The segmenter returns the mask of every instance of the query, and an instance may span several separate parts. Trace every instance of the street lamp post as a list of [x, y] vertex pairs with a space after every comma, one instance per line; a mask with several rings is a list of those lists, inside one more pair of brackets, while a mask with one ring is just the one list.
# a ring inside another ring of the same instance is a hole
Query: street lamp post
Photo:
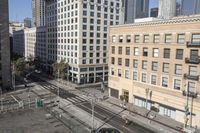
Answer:
[[[58, 92], [57, 90], [58, 99], [59, 103], [58, 101], [58, 107], [60, 107], [60, 99], [59, 95], [60, 91], [60, 87], [58, 85]], [[58, 68], [58, 79], [57, 79], [59, 83], [60, 70]]]
[[1, 94], [1, 111], [3, 111], [3, 103], [2, 92], [2, 88], [0, 88]]
[[[192, 117], [193, 103], [193, 98], [197, 98], [197, 93], [189, 90], [189, 87], [187, 87], [186, 91], [183, 91], [183, 95], [187, 97], [186, 98], [187, 102], [186, 100], [185, 112], [184, 121], [185, 119], [184, 124], [184, 128], [188, 130], [192, 130]], [[189, 106], [189, 97], [191, 97], [191, 103], [189, 108]], [[187, 125], [189, 119], [189, 129], [188, 127], [187, 129]], [[188, 117], [189, 115], [189, 118]]]
[[[148, 100], [150, 100], [151, 101], [151, 97], [152, 97], [152, 91], [149, 88], [146, 88], [145, 91], [146, 91], [146, 109], [148, 109]], [[150, 105], [150, 108], [151, 108], [151, 105]], [[150, 103], [151, 104], [151, 103]]]
[[147, 107], [148, 100], [149, 88], [147, 88], [145, 89], [146, 93], [146, 110], [148, 106]]
[[92, 131], [94, 131], [94, 104], [93, 97], [91, 101], [92, 111]]
[[29, 109], [31, 106], [30, 103], [31, 105], [30, 94], [30, 87], [29, 89], [28, 95], [29, 103]]
[[13, 61], [13, 66], [12, 79], [12, 83], [14, 91], [15, 91], [15, 72], [14, 67], [14, 63]]

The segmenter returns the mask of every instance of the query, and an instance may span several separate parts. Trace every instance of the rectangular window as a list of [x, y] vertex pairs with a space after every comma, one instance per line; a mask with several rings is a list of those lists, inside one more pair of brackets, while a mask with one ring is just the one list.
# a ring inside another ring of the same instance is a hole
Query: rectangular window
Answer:
[[163, 63], [163, 71], [164, 73], [168, 73], [169, 71], [169, 63]]
[[177, 41], [177, 43], [181, 44], [185, 43], [185, 34], [178, 34]]
[[119, 37], [119, 42], [122, 43], [123, 41], [123, 36], [121, 34]]
[[200, 44], [200, 34], [193, 34], [192, 37], [192, 43]]
[[115, 54], [115, 46], [112, 46], [112, 54]]
[[111, 57], [111, 64], [115, 64], [115, 58], [113, 57]]
[[114, 75], [114, 68], [111, 68], [111, 75]]
[[142, 82], [146, 83], [147, 80], [146, 75], [147, 77], [146, 73], [142, 73]]
[[162, 86], [164, 87], [168, 87], [168, 78], [166, 77], [162, 77]]
[[159, 109], [159, 111], [160, 109], [159, 114], [169, 117], [173, 119], [175, 119], [176, 113], [175, 109], [169, 108], [170, 107], [160, 106]]
[[195, 66], [189, 66], [189, 75], [192, 76], [197, 76], [198, 75], [197, 71], [197, 67]]
[[133, 80], [137, 80], [137, 72], [133, 72]]
[[188, 89], [190, 93], [196, 93], [195, 84], [194, 82], [188, 82]]
[[125, 78], [128, 79], [129, 79], [129, 70], [125, 70]]
[[118, 58], [118, 65], [120, 65], [121, 67], [122, 63], [122, 58]]
[[144, 61], [143, 59], [142, 64], [142, 69], [146, 70], [147, 68], [147, 61]]
[[153, 48], [153, 57], [158, 57], [159, 55], [159, 49], [157, 48]]
[[181, 84], [181, 80], [178, 79], [174, 79], [174, 89], [179, 90], [180, 90]]
[[152, 64], [152, 71], [157, 71], [158, 69], [158, 63], [153, 61]]
[[170, 58], [170, 49], [168, 48], [164, 48], [164, 53], [163, 58]]
[[120, 69], [118, 69], [118, 77], [121, 77], [122, 73], [122, 70]]
[[118, 54], [121, 55], [122, 55], [122, 47], [118, 47]]
[[165, 43], [171, 43], [172, 41], [172, 35], [170, 34], [166, 34], [165, 37]]
[[138, 61], [139, 60], [135, 59], [133, 61], [133, 68], [138, 68]]
[[175, 74], [181, 75], [182, 73], [182, 65], [179, 64], [175, 64]]
[[139, 54], [139, 50], [136, 46], [134, 49], [134, 56], [138, 56]]
[[135, 43], [139, 43], [140, 36], [139, 35], [135, 35], [135, 41], [134, 39]]
[[198, 54], [198, 50], [190, 50], [190, 59], [195, 60], [197, 60], [199, 58]]
[[130, 65], [129, 60], [130, 59], [125, 59], [125, 66], [128, 67], [129, 67], [129, 63]]
[[126, 47], [126, 55], [130, 55], [130, 47]]
[[116, 41], [116, 36], [112, 36], [112, 42], [115, 43]]
[[160, 35], [154, 35], [154, 43], [159, 43], [160, 41]]
[[148, 56], [148, 48], [143, 48], [143, 56]]
[[148, 43], [149, 41], [149, 35], [144, 35], [144, 43]]
[[178, 59], [182, 60], [183, 58], [183, 49], [176, 49], [176, 59]]
[[157, 80], [157, 76], [155, 75], [151, 75], [151, 84], [156, 85], [156, 80], [157, 82], [156, 78]]
[[126, 38], [127, 43], [130, 43], [131, 41], [131, 35], [127, 35]]

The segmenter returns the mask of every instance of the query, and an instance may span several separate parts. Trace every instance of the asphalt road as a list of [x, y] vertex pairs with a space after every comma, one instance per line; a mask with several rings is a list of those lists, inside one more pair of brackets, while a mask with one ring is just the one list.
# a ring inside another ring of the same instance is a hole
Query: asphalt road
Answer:
[[[116, 114], [110, 110], [107, 109], [98, 105], [95, 105], [94, 110], [94, 115], [95, 117], [100, 119], [106, 123], [107, 123], [119, 130], [125, 133], [154, 133], [154, 132], [141, 125], [139, 125], [136, 123], [132, 122], [128, 125], [125, 124], [125, 120], [120, 117], [122, 116], [118, 115], [124, 111], [125, 110], [118, 111], [120, 112]], [[32, 81], [36, 82], [44, 88], [48, 90], [57, 95], [58, 93], [58, 87], [43, 80], [35, 76], [31, 75], [30, 78]], [[74, 97], [81, 99], [81, 97], [61, 88], [59, 90], [59, 96], [65, 99], [70, 98], [76, 98]], [[91, 114], [92, 113], [91, 108], [92, 110], [91, 104], [89, 101], [85, 101], [81, 104], [75, 105], [78, 107]], [[96, 128], [98, 128], [97, 126]]]

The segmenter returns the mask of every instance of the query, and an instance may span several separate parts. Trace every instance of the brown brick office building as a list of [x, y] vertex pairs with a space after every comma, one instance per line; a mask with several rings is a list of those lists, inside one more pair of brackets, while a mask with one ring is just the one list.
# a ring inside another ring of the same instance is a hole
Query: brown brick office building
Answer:
[[200, 16], [190, 16], [192, 17], [175, 18], [170, 20], [166, 20], [147, 22], [124, 25], [112, 26], [110, 29], [110, 39], [109, 62], [109, 80], [108, 84], [109, 88], [109, 95], [116, 98], [120, 98], [120, 96], [125, 96], [126, 101], [138, 106], [149, 109], [153, 106], [159, 109], [159, 113], [166, 116], [181, 122], [184, 122], [185, 110], [185, 106], [187, 105], [186, 94], [189, 94], [188, 107], [190, 112], [192, 106], [192, 125], [196, 125], [199, 126], [200, 120], [200, 70]]

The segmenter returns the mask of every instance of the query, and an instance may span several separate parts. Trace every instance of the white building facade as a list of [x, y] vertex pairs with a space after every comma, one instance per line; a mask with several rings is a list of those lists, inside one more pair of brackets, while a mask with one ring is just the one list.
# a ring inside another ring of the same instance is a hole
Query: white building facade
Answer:
[[158, 17], [161, 18], [165, 19], [169, 19], [175, 16], [176, 14], [176, 0], [159, 0], [159, 8]]
[[19, 31], [14, 32], [13, 37], [13, 52], [21, 55], [25, 57], [26, 59], [31, 56], [32, 57], [36, 58], [36, 57], [41, 59], [41, 61], [46, 62], [46, 38], [45, 27], [33, 27], [35, 28], [31, 28]]
[[121, 23], [120, 15], [119, 15], [122, 10], [122, 5], [121, 0], [63, 0], [46, 0], [46, 7], [47, 45], [48, 56], [47, 57], [50, 62], [64, 60], [70, 65], [69, 79], [76, 83], [93, 83], [98, 82], [102, 80], [107, 80], [108, 72], [108, 67], [107, 63], [108, 59], [108, 30], [109, 25], [113, 25]]
[[22, 30], [25, 28], [24, 25], [24, 23], [18, 22], [9, 22], [9, 32], [12, 36], [13, 32], [17, 31]]

